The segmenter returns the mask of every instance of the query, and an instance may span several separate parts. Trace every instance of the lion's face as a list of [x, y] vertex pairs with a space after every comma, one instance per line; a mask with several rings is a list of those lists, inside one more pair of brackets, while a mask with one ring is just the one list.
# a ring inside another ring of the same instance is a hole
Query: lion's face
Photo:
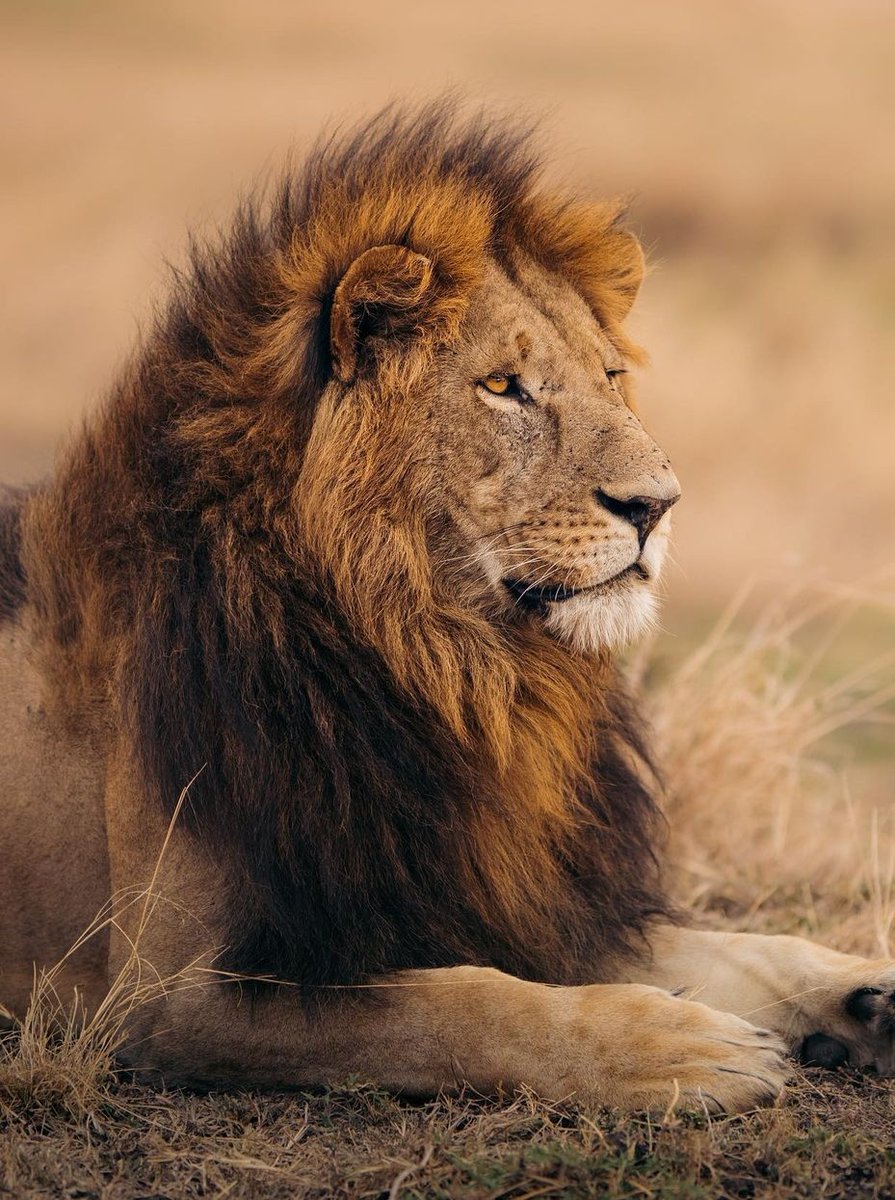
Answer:
[[437, 360], [438, 403], [428, 410], [437, 426], [441, 485], [458, 539], [455, 555], [445, 556], [443, 569], [458, 576], [478, 575], [501, 610], [543, 623], [555, 635], [587, 653], [626, 642], [647, 628], [656, 609], [656, 587], [668, 543], [671, 508], [681, 491], [666, 456], [645, 431], [625, 399], [624, 362], [579, 294], [567, 283], [528, 262], [514, 271], [514, 280], [494, 264], [473, 297], [459, 337]]

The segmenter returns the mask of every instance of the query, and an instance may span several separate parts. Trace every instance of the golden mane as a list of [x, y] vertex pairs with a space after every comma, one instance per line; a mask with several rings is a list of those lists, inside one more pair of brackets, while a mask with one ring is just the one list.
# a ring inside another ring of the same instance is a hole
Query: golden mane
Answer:
[[[620, 327], [643, 269], [639, 249], [620, 224], [618, 206], [584, 204], [538, 191], [539, 164], [527, 134], [479, 120], [462, 126], [443, 103], [412, 114], [389, 111], [344, 138], [324, 141], [265, 204], [244, 204], [224, 244], [193, 248], [191, 268], [178, 279], [170, 305], [102, 411], [74, 444], [54, 483], [28, 503], [22, 560], [61, 694], [84, 688], [115, 713], [151, 795], [170, 813], [182, 788], [201, 769], [184, 818], [214, 853], [234, 898], [228, 965], [312, 984], [348, 982], [408, 966], [480, 963], [556, 983], [595, 978], [664, 907], [651, 849], [657, 819], [636, 722], [608, 661], [594, 667], [533, 629], [499, 627], [446, 589], [431, 560], [428, 469], [402, 428], [402, 399], [412, 394], [437, 347], [453, 337], [489, 255], [510, 271], [519, 253], [572, 280], [623, 354], [637, 355]], [[382, 244], [403, 247], [432, 265], [402, 286], [407, 326], [390, 328], [390, 349], [374, 377], [332, 360], [330, 338], [336, 290], [359, 256]]]

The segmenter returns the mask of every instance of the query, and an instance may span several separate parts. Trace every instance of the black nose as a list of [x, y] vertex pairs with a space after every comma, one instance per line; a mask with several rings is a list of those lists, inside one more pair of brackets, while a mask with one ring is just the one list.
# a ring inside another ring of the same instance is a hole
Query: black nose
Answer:
[[598, 502], [608, 511], [626, 521], [636, 528], [641, 550], [649, 536], [664, 514], [679, 498], [679, 493], [669, 498], [662, 498], [638, 495], [622, 499], [613, 496], [599, 488], [595, 493]]

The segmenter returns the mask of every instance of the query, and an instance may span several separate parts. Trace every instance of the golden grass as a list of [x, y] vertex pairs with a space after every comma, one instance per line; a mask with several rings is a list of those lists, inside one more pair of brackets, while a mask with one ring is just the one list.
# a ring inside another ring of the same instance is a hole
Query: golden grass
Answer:
[[[13, 1025], [13, 1032], [0, 1036], [0, 1115], [33, 1117], [46, 1112], [61, 1113], [78, 1122], [92, 1118], [110, 1103], [116, 1073], [115, 1056], [127, 1040], [129, 1019], [135, 1011], [185, 987], [202, 987], [209, 973], [197, 962], [165, 978], [141, 955], [141, 941], [161, 902], [170, 903], [156, 891], [157, 876], [174, 826], [189, 791], [189, 784], [180, 795], [149, 886], [117, 894], [89, 925], [61, 961], [37, 970], [29, 1008], [20, 1024], [0, 1003], [0, 1015]], [[126, 939], [130, 952], [96, 1011], [86, 1012], [76, 989], [72, 998], [61, 990], [66, 963], [86, 942], [112, 927]], [[138, 909], [136, 930], [132, 938], [124, 930], [121, 919], [129, 909]]]
[[888, 614], [895, 631], [895, 597], [881, 586], [863, 593], [855, 589], [790, 589], [744, 628], [736, 620], [746, 597], [740, 599], [686, 658], [656, 682], [649, 693], [659, 756], [669, 782], [670, 857], [677, 892], [686, 907], [711, 914], [741, 928], [786, 929], [866, 954], [888, 954], [895, 913], [895, 829], [890, 805], [875, 795], [876, 776], [859, 761], [862, 734], [870, 724], [890, 729], [895, 723], [895, 651], [836, 672], [837, 649], [868, 608]]

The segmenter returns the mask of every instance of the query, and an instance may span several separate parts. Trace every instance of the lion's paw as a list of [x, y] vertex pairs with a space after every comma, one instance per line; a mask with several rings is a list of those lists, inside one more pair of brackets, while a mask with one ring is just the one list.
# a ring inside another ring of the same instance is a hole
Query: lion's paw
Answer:
[[854, 967], [849, 970], [843, 984], [830, 1004], [830, 1016], [817, 1031], [804, 1039], [799, 1048], [799, 1056], [803, 1063], [833, 1067], [846, 1064], [859, 1068], [873, 1068], [881, 1076], [895, 1076], [895, 968], [889, 964], [875, 970], [869, 962], [860, 973], [865, 981], [856, 986]]
[[653, 1027], [643, 1031], [646, 1036], [637, 1063], [639, 1078], [629, 1078], [621, 1104], [628, 1108], [690, 1110], [726, 1114], [746, 1112], [775, 1103], [781, 1095], [789, 1072], [786, 1045], [774, 1034], [733, 1015], [708, 1008], [700, 1003], [668, 996], [666, 1003], [658, 1006]]

